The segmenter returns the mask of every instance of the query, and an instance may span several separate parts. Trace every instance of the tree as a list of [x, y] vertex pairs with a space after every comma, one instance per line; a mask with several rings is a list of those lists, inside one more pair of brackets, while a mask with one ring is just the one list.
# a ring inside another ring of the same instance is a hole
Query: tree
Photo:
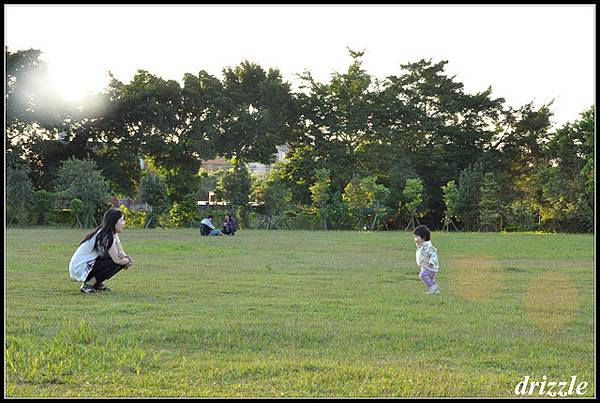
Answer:
[[178, 202], [174, 202], [169, 213], [169, 223], [176, 227], [187, 226], [191, 226], [192, 221], [199, 213], [196, 193], [192, 193], [185, 196], [182, 201]]
[[479, 228], [479, 203], [481, 200], [481, 187], [483, 179], [483, 167], [481, 163], [477, 163], [464, 169], [460, 174], [458, 189], [458, 193], [456, 199], [456, 213], [463, 224], [465, 229], [476, 232]]
[[458, 195], [458, 189], [454, 180], [452, 180], [442, 187], [444, 195], [445, 212], [444, 215], [444, 223], [443, 227], [447, 232], [449, 229], [449, 224], [452, 224], [457, 231], [457, 228], [452, 219], [455, 214], [456, 208], [456, 202]]
[[6, 211], [8, 223], [12, 223], [15, 219], [19, 224], [26, 224], [29, 220], [29, 211], [31, 203], [33, 199], [34, 190], [33, 185], [29, 177], [29, 167], [24, 163], [8, 163], [6, 169]]
[[18, 122], [25, 123], [37, 123], [40, 127], [53, 128], [62, 125], [63, 121], [62, 115], [65, 110], [65, 104], [48, 77], [47, 66], [41, 59], [42, 51], [33, 49], [23, 50], [12, 53], [5, 47], [6, 57], [6, 126], [11, 126]]
[[292, 199], [297, 205], [310, 205], [312, 202], [312, 197], [309, 188], [316, 171], [321, 168], [326, 168], [326, 165], [319, 156], [319, 151], [313, 145], [305, 145], [299, 142], [293, 142], [287, 156], [287, 161], [281, 165], [281, 176], [286, 186], [291, 191]]
[[250, 175], [245, 165], [239, 161], [234, 159], [232, 168], [230, 169], [219, 179], [215, 193], [217, 197], [230, 203], [238, 216], [241, 227], [247, 227], [249, 223], [248, 218], [249, 199], [252, 187], [252, 183]]
[[423, 206], [423, 192], [424, 188], [422, 179], [418, 178], [411, 178], [406, 180], [406, 184], [403, 193], [404, 197], [406, 201], [406, 208], [410, 214], [410, 218], [409, 223], [405, 229], [406, 230], [412, 225], [413, 230], [415, 227], [415, 220], [419, 223], [417, 216], [419, 208]]
[[33, 197], [33, 201], [31, 210], [32, 218], [32, 222], [35, 224], [47, 225], [49, 220], [49, 214], [55, 209], [56, 199], [56, 195], [43, 189], [41, 189], [34, 192]]
[[80, 229], [84, 227], [80, 219], [81, 214], [84, 210], [84, 204], [81, 200], [77, 198], [73, 198], [70, 202], [69, 204], [70, 212], [71, 216], [74, 220], [73, 226], [78, 225]]
[[330, 168], [332, 192], [342, 191], [354, 175], [368, 176], [366, 172], [362, 175], [359, 159], [365, 154], [361, 151], [370, 143], [375, 141], [376, 131], [374, 124], [374, 115], [376, 84], [362, 67], [363, 52], [348, 50], [353, 61], [345, 74], [335, 72], [328, 84], [322, 84], [315, 81], [310, 72], [306, 72], [300, 76], [303, 83], [301, 88], [308, 90], [308, 94], [298, 95], [302, 110], [301, 143], [306, 147], [310, 147], [312, 153], [304, 157], [319, 159], [321, 167]]
[[280, 228], [284, 227], [284, 217], [281, 217], [285, 210], [291, 207], [291, 200], [292, 198], [290, 189], [285, 184], [280, 164], [276, 163], [266, 176], [257, 180], [253, 186], [253, 198], [259, 205], [258, 210], [264, 217], [259, 224], [259, 228], [266, 227], [266, 229], [272, 228]]
[[[7, 151], [14, 151], [22, 158], [27, 160], [29, 165], [29, 175], [34, 186], [50, 189], [49, 175], [53, 175], [61, 162], [71, 156], [65, 149], [64, 144], [59, 143], [56, 139], [60, 132], [64, 132], [68, 124], [67, 120], [71, 113], [67, 105], [59, 95], [48, 76], [47, 65], [41, 59], [42, 51], [33, 49], [23, 50], [12, 53], [5, 47], [6, 57], [6, 91], [5, 95], [6, 123], [5, 131]], [[52, 162], [51, 166], [45, 165]]]
[[[358, 228], [365, 228], [367, 223], [370, 224], [370, 229], [373, 230], [378, 222], [383, 219], [389, 214], [390, 210], [383, 205], [389, 194], [389, 189], [382, 185], [376, 183], [376, 177], [371, 176], [361, 179], [355, 176], [345, 188], [342, 197], [343, 202], [346, 203], [349, 215]], [[373, 218], [371, 222], [370, 218]]]
[[149, 171], [146, 171], [140, 182], [141, 192], [141, 199], [148, 204], [146, 215], [146, 219], [145, 228], [154, 227], [160, 224], [160, 216], [168, 211], [170, 207], [170, 205], [167, 193], [167, 188], [164, 181], [160, 176]]
[[594, 148], [594, 112], [593, 107], [581, 113], [580, 119], [572, 123], [568, 123], [551, 134], [544, 150], [546, 164], [541, 168], [543, 203], [546, 208], [545, 222], [554, 223], [555, 228], [572, 231], [589, 231], [593, 230], [594, 190], [593, 182], [594, 174], [593, 164]]
[[[107, 111], [95, 126], [99, 136], [102, 155], [108, 160], [102, 167], [107, 171], [114, 172], [120, 180], [114, 182], [116, 190], [131, 195], [140, 176], [139, 159], [151, 161], [155, 170], [164, 176], [172, 201], [179, 201], [193, 190], [195, 177], [201, 165], [201, 159], [213, 156], [202, 133], [192, 124], [192, 116], [196, 111], [190, 105], [194, 104], [189, 99], [189, 92], [184, 93], [176, 80], [164, 80], [144, 70], [139, 70], [130, 83], [125, 84], [112, 77], [106, 92], [108, 102]], [[192, 85], [186, 75], [186, 85]]]
[[221, 169], [211, 172], [201, 169], [201, 170], [198, 176], [198, 200], [204, 200], [206, 201], [210, 200], [210, 193], [215, 191], [219, 180], [225, 173], [225, 171]]
[[376, 176], [371, 176], [364, 179], [363, 186], [367, 191], [367, 193], [372, 201], [370, 206], [371, 210], [374, 215], [370, 230], [375, 228], [379, 222], [385, 222], [385, 220], [390, 214], [391, 210], [384, 205], [389, 196], [389, 189], [382, 185], [376, 183]]
[[63, 162], [57, 173], [55, 189], [61, 195], [69, 199], [78, 198], [83, 202], [84, 206], [82, 212], [82, 224], [86, 228], [97, 224], [96, 213], [99, 209], [103, 209], [106, 205], [108, 197], [108, 184], [94, 161], [86, 159], [82, 160], [70, 159]]
[[387, 205], [395, 211], [396, 216], [399, 216], [402, 202], [404, 198], [403, 193], [407, 179], [414, 178], [418, 176], [412, 162], [409, 157], [404, 154], [401, 154], [397, 156], [396, 155], [390, 167], [389, 167], [377, 177], [390, 189], [390, 196]]
[[550, 118], [552, 114], [550, 110], [551, 102], [536, 108], [531, 102], [523, 106], [515, 109], [510, 107], [501, 113], [501, 119], [496, 123], [497, 133], [485, 146], [485, 153], [480, 159], [486, 171], [494, 174], [494, 180], [498, 187], [496, 203], [501, 207], [498, 211], [502, 229], [523, 230], [536, 228], [535, 220], [541, 210], [540, 185], [539, 175], [544, 166], [548, 165], [543, 156], [544, 143], [548, 140], [548, 131], [551, 125]]
[[442, 186], [450, 180], [457, 180], [462, 169], [482, 158], [490, 141], [497, 133], [497, 126], [502, 116], [504, 99], [500, 98], [493, 98], [491, 88], [472, 94], [465, 93], [463, 84], [448, 76], [444, 71], [447, 61], [434, 62], [423, 59], [414, 63], [402, 65], [402, 74], [398, 76], [392, 75], [386, 78], [378, 100], [379, 141], [395, 155], [409, 155], [417, 176], [424, 180], [424, 203], [430, 225], [435, 225], [442, 220], [444, 209]]
[[98, 145], [95, 149], [93, 157], [107, 179], [111, 193], [116, 196], [122, 196], [133, 197], [136, 195], [142, 170], [140, 164], [140, 157], [139, 152], [133, 151], [130, 147], [123, 145]]
[[498, 231], [502, 229], [502, 224], [501, 213], [502, 205], [500, 201], [501, 196], [500, 191], [500, 187], [497, 182], [494, 173], [489, 172], [484, 174], [480, 190], [481, 195], [481, 199], [479, 202], [479, 229], [485, 231]]
[[315, 174], [315, 183], [309, 187], [312, 197], [313, 204], [319, 213], [319, 217], [322, 219], [323, 227], [326, 231], [328, 228], [328, 221], [330, 213], [331, 195], [330, 187], [331, 183], [330, 176], [330, 171], [327, 169], [318, 169]]
[[298, 115], [298, 107], [290, 91], [290, 84], [283, 81], [279, 70], [275, 69], [264, 70], [260, 65], [248, 61], [244, 61], [234, 68], [228, 67], [223, 70], [222, 101], [218, 105], [220, 131], [214, 138], [214, 147], [218, 154], [228, 158], [233, 158], [244, 163], [251, 162], [272, 163], [277, 150], [275, 146], [287, 144], [293, 137], [293, 128]]

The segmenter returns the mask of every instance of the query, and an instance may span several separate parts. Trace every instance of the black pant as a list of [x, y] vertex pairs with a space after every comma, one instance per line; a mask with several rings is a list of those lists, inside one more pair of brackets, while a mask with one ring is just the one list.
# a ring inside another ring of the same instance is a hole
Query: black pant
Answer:
[[92, 269], [88, 275], [85, 281], [87, 281], [93, 277], [95, 277], [98, 283], [100, 283], [111, 278], [122, 269], [126, 266], [114, 263], [111, 257], [107, 255], [101, 255], [96, 258], [96, 260]]

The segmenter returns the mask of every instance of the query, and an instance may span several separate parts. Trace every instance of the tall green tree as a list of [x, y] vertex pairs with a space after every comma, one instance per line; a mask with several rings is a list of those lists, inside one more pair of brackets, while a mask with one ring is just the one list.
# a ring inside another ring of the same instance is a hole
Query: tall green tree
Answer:
[[33, 202], [31, 208], [32, 220], [33, 224], [43, 225], [47, 225], [49, 221], [49, 217], [51, 212], [56, 209], [56, 196], [55, 194], [44, 189], [40, 189], [33, 193]]
[[70, 159], [63, 162], [57, 173], [57, 178], [55, 184], [55, 190], [63, 197], [69, 200], [76, 198], [80, 199], [83, 203], [82, 218], [82, 223], [84, 227], [89, 227], [98, 224], [97, 211], [105, 209], [109, 195], [108, 190], [108, 185], [104, 177], [94, 161], [90, 160], [82, 160]]
[[456, 230], [457, 228], [452, 218], [456, 213], [456, 203], [458, 195], [458, 189], [454, 180], [452, 180], [442, 187], [442, 189], [444, 196], [445, 211], [444, 216], [444, 223], [443, 227], [445, 230], [449, 230], [449, 226], [451, 223]]
[[315, 183], [309, 187], [312, 197], [313, 205], [317, 210], [322, 221], [324, 230], [328, 230], [329, 227], [328, 222], [330, 214], [331, 204], [331, 199], [332, 197], [330, 188], [331, 182], [329, 169], [318, 169], [315, 174]]
[[567, 123], [550, 135], [544, 150], [546, 165], [541, 168], [543, 203], [546, 207], [546, 213], [543, 218], [549, 229], [562, 229], [568, 231], [591, 231], [593, 227], [594, 193], [593, 179], [594, 171], [593, 166], [594, 144], [594, 108], [590, 108], [580, 114], [580, 119], [572, 123]]
[[173, 201], [182, 198], [190, 191], [185, 185], [183, 191], [174, 184], [178, 182], [169, 178], [189, 178], [197, 175], [201, 162], [197, 147], [188, 138], [182, 105], [183, 99], [180, 84], [173, 80], [165, 80], [144, 70], [138, 70], [130, 82], [125, 84], [112, 76], [105, 93], [107, 101], [106, 113], [95, 125], [99, 151], [104, 159], [103, 169], [119, 180], [113, 181], [113, 187], [116, 192], [131, 196], [135, 194], [141, 175], [140, 159], [152, 160], [156, 169], [160, 169], [162, 174], [170, 179], [167, 182]]
[[82, 223], [80, 218], [83, 212], [84, 212], [85, 206], [83, 202], [79, 199], [77, 198], [73, 198], [69, 203], [70, 214], [74, 222], [73, 226], [77, 224], [79, 228], [83, 228], [83, 223]]
[[382, 185], [376, 183], [376, 177], [372, 176], [361, 179], [357, 177], [353, 178], [345, 188], [342, 198], [348, 209], [348, 213], [356, 228], [369, 228], [373, 230], [378, 222], [385, 219], [391, 210], [386, 207], [384, 203], [389, 196], [389, 189]]
[[6, 61], [6, 86], [5, 99], [6, 111], [5, 142], [6, 150], [12, 150], [28, 161], [30, 176], [34, 186], [50, 190], [51, 182], [61, 162], [74, 155], [65, 142], [59, 141], [59, 136], [68, 130], [69, 121], [73, 113], [72, 109], [59, 95], [48, 76], [47, 64], [42, 60], [42, 51], [33, 49], [23, 50], [12, 53], [5, 47]]
[[327, 169], [326, 164], [320, 156], [320, 151], [315, 146], [304, 144], [299, 141], [294, 141], [287, 155], [287, 161], [281, 167], [282, 178], [285, 184], [290, 190], [292, 194], [292, 200], [299, 205], [310, 205], [312, 202], [312, 196], [309, 189], [315, 172], [319, 169]]
[[252, 179], [246, 165], [235, 159], [234, 158], [232, 168], [227, 171], [219, 180], [217, 184], [216, 193], [217, 198], [229, 202], [239, 219], [240, 227], [248, 227], [249, 223], [249, 208], [250, 196], [252, 188]]
[[481, 200], [481, 187], [483, 180], [483, 167], [481, 163], [475, 163], [461, 171], [459, 179], [458, 192], [456, 200], [456, 212], [463, 225], [463, 228], [472, 231], [477, 231], [479, 227], [479, 204]]
[[299, 111], [295, 100], [291, 93], [291, 87], [289, 83], [283, 81], [279, 70], [271, 68], [266, 72], [259, 64], [245, 61], [234, 67], [228, 67], [223, 70], [223, 81], [222, 100], [219, 104], [219, 119], [220, 131], [213, 142], [218, 155], [228, 158], [234, 158], [243, 163], [251, 162], [274, 163], [277, 150], [276, 146], [286, 144], [292, 140], [295, 123], [298, 118]]
[[25, 123], [35, 123], [40, 127], [53, 128], [62, 126], [65, 109], [65, 103], [59, 95], [48, 76], [47, 65], [41, 58], [42, 51], [33, 49], [10, 52], [5, 46], [6, 64], [6, 123], [8, 127], [18, 122]]
[[323, 167], [331, 169], [332, 191], [342, 191], [354, 175], [361, 175], [361, 159], [366, 158], [364, 148], [375, 141], [376, 133], [374, 126], [374, 111], [376, 83], [362, 67], [362, 58], [365, 53], [349, 50], [352, 61], [346, 73], [334, 73], [329, 83], [323, 84], [316, 81], [308, 71], [301, 75], [302, 87], [308, 93], [299, 95], [299, 101], [302, 107], [302, 147], [310, 146], [316, 156], [321, 162]]
[[159, 175], [149, 171], [146, 171], [140, 182], [141, 198], [144, 202], [148, 204], [148, 208], [146, 214], [145, 228], [152, 228], [158, 225], [162, 225], [160, 220], [162, 215], [168, 212], [171, 206], [167, 193], [167, 188], [164, 179]]
[[194, 219], [199, 219], [199, 211], [197, 201], [198, 201], [196, 193], [190, 193], [183, 198], [183, 201], [179, 202], [174, 202], [169, 213], [169, 224], [176, 227], [192, 226]]
[[502, 209], [500, 189], [494, 173], [489, 172], [484, 174], [480, 190], [481, 198], [479, 202], [479, 230], [488, 231], [498, 231], [502, 229]]
[[253, 185], [252, 199], [259, 204], [257, 211], [264, 216], [259, 224], [259, 228], [283, 228], [285, 224], [283, 215], [285, 211], [292, 208], [292, 196], [291, 189], [286, 185], [281, 168], [281, 164], [276, 163], [266, 176], [257, 178]]
[[413, 230], [415, 227], [415, 221], [418, 223], [419, 210], [423, 207], [423, 195], [424, 189], [423, 180], [420, 178], [407, 178], [403, 193], [405, 200], [405, 207], [409, 215], [409, 222], [405, 230], [412, 226]]
[[442, 186], [450, 180], [457, 180], [461, 171], [469, 165], [481, 159], [490, 140], [496, 136], [498, 123], [502, 120], [504, 98], [493, 98], [491, 87], [473, 94], [465, 93], [463, 84], [451, 77], [444, 71], [447, 61], [434, 62], [424, 59], [417, 62], [401, 65], [402, 74], [388, 76], [385, 81], [379, 99], [379, 114], [381, 140], [394, 154], [409, 155], [416, 169], [416, 174], [423, 179], [426, 198], [424, 202], [429, 217], [428, 221], [432, 226], [442, 221], [444, 209]]
[[7, 155], [6, 178], [6, 209], [7, 221], [9, 224], [15, 221], [23, 225], [29, 221], [30, 206], [33, 200], [34, 188], [31, 180], [29, 177], [29, 168], [25, 162], [12, 158], [9, 152]]
[[388, 187], [390, 191], [390, 196], [387, 204], [393, 211], [394, 209], [397, 217], [401, 215], [402, 204], [404, 197], [403, 193], [408, 179], [417, 177], [416, 168], [408, 155], [405, 154], [395, 155], [391, 166], [381, 173], [378, 177], [386, 187]]

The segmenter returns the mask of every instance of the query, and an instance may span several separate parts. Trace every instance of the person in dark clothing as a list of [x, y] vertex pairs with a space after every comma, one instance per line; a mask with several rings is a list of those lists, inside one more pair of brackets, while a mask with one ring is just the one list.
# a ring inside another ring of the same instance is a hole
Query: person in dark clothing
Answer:
[[223, 224], [223, 228], [222, 233], [233, 236], [235, 233], [237, 229], [237, 223], [235, 219], [229, 214], [225, 214], [225, 218]]

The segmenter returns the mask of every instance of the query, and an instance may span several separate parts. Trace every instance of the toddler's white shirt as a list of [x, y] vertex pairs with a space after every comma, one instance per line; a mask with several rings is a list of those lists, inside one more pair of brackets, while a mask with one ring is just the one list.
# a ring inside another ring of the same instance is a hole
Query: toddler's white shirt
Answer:
[[437, 254], [437, 249], [432, 245], [431, 241], [426, 241], [417, 246], [416, 254], [416, 261], [418, 266], [424, 268], [437, 272], [439, 269], [439, 264]]

